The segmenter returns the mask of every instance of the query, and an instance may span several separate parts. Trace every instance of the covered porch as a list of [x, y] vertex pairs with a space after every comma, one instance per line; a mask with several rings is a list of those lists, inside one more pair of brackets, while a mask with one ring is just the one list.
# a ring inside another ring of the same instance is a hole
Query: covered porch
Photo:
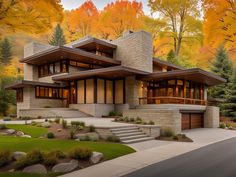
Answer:
[[225, 80], [213, 74], [197, 68], [182, 70], [177, 70], [166, 72], [158, 73], [154, 73], [149, 75], [143, 76], [138, 77], [139, 80], [143, 81], [142, 88], [143, 92], [142, 97], [139, 97], [139, 105], [148, 104], [184, 104], [199, 105], [203, 105], [203, 106], [207, 105], [207, 88], [211, 86], [217, 85], [225, 82]]

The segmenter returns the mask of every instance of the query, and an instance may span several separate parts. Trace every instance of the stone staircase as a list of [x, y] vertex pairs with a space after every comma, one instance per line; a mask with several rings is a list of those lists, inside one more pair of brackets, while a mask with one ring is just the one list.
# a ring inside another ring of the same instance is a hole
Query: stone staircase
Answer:
[[140, 142], [151, 140], [155, 139], [154, 138], [149, 136], [144, 133], [136, 126], [129, 126], [127, 127], [122, 127], [110, 129], [110, 130], [113, 134], [119, 138], [122, 143], [128, 144]]

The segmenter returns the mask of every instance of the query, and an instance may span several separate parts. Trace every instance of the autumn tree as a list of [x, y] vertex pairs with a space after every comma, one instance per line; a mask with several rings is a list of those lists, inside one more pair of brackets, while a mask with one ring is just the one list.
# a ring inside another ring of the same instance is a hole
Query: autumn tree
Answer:
[[66, 13], [65, 18], [63, 24], [68, 32], [68, 34], [66, 35], [69, 39], [71, 41], [85, 36], [88, 35], [94, 34], [95, 29], [98, 18], [99, 13], [96, 7], [92, 1], [91, 0], [87, 0], [78, 8], [74, 10], [67, 12]]
[[5, 65], [10, 64], [12, 57], [11, 45], [8, 39], [6, 38], [1, 42], [0, 47], [0, 63], [5, 64]]
[[172, 50], [171, 49], [167, 56], [167, 61], [170, 63], [174, 64], [178, 64], [178, 62], [175, 52]]
[[61, 24], [57, 24], [56, 28], [55, 28], [52, 36], [50, 40], [49, 39], [49, 44], [55, 46], [61, 46], [67, 43], [66, 42], [66, 41], [63, 30], [60, 25]]
[[142, 18], [144, 14], [142, 8], [142, 3], [141, 3], [134, 1], [123, 1], [115, 0], [117, 1], [107, 4], [106, 6], [101, 12], [99, 19], [99, 23], [97, 29], [98, 36], [102, 36], [100, 37], [107, 39], [112, 39], [120, 37], [122, 33], [128, 30], [132, 30], [137, 31], [135, 30], [141, 29], [142, 23]]
[[205, 0], [203, 1], [204, 9], [204, 26], [205, 44], [208, 45], [212, 46], [214, 48], [218, 46], [219, 44], [224, 43], [227, 49], [235, 48], [236, 40], [236, 1], [234, 0]]
[[173, 45], [174, 51], [178, 57], [182, 44], [185, 38], [186, 39], [192, 38], [192, 40], [193, 40], [198, 37], [201, 32], [201, 28], [200, 21], [198, 17], [200, 16], [200, 12], [198, 4], [200, 2], [197, 0], [149, 0], [148, 3], [151, 9], [152, 13], [158, 13], [159, 19], [164, 19], [167, 23], [164, 30], [165, 30], [173, 40]]
[[218, 100], [223, 100], [227, 92], [228, 92], [230, 79], [232, 75], [233, 65], [230, 59], [229, 58], [228, 54], [224, 47], [224, 46], [221, 45], [217, 50], [216, 54], [215, 59], [212, 64], [211, 71], [217, 75], [225, 79], [226, 79], [226, 83], [214, 87], [209, 90], [209, 97]]
[[59, 22], [62, 20], [63, 14], [63, 10], [59, 0], [41, 0], [36, 2], [35, 0], [0, 0], [0, 23], [1, 27], [0, 30], [0, 35], [7, 31], [8, 33], [10, 32], [23, 31], [29, 33], [39, 33], [44, 32], [51, 28], [53, 23], [55, 22]]

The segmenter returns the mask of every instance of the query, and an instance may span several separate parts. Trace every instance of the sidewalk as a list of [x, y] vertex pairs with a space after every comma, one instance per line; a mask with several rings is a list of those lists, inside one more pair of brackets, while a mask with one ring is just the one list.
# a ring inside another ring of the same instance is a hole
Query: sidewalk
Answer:
[[185, 133], [195, 141], [192, 143], [170, 142], [156, 141], [152, 141], [133, 144], [130, 146], [138, 151], [135, 153], [131, 154], [108, 161], [77, 171], [61, 176], [64, 177], [114, 177], [121, 176], [132, 172], [139, 169], [158, 162], [180, 155], [191, 151], [210, 144], [231, 138], [236, 137], [236, 131], [217, 129], [196, 129], [196, 130], [184, 132]]

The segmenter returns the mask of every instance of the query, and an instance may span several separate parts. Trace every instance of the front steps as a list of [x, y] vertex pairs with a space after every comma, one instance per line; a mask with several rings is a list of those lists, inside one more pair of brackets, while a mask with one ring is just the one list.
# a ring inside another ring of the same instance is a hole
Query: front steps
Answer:
[[119, 138], [122, 143], [128, 144], [140, 142], [151, 140], [155, 139], [154, 138], [149, 136], [144, 133], [136, 126], [131, 126], [127, 127], [123, 127], [110, 129], [113, 134]]

